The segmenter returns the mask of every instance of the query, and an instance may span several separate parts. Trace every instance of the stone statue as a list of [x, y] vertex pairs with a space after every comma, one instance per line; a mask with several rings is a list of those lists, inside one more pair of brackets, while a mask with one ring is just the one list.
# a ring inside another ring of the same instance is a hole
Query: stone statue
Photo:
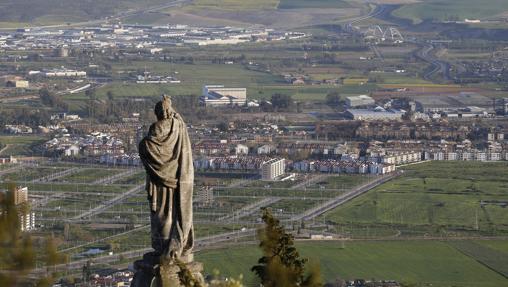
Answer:
[[[154, 252], [145, 254], [143, 260], [135, 263], [137, 270], [157, 269], [164, 261], [171, 266], [177, 260], [186, 264], [194, 264], [192, 254], [194, 242], [192, 199], [194, 174], [191, 145], [186, 126], [180, 115], [172, 108], [171, 99], [164, 95], [161, 101], [156, 104], [155, 113], [158, 121], [151, 125], [147, 135], [139, 144], [139, 154], [147, 174], [146, 181], [146, 189], [150, 208], [151, 230], [151, 239]], [[155, 270], [153, 276], [163, 276]], [[171, 270], [172, 275], [177, 274]]]
[[151, 125], [148, 134], [139, 144], [139, 154], [147, 173], [146, 186], [151, 214], [151, 228], [152, 246], [156, 252], [166, 259], [180, 259], [184, 261], [190, 261], [186, 258], [191, 255], [194, 242], [193, 228], [192, 201], [194, 172], [193, 167], [191, 146], [186, 126], [180, 115], [173, 110], [169, 96], [163, 96], [163, 100], [156, 104], [155, 111], [158, 121]]

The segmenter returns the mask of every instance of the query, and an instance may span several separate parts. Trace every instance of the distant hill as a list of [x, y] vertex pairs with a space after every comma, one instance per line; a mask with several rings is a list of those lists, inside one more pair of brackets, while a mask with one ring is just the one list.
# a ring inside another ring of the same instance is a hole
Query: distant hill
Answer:
[[[171, 9], [162, 9], [156, 12], [135, 15], [130, 20], [149, 23], [160, 21], [165, 22], [174, 12], [177, 20], [181, 19], [177, 17], [195, 16], [206, 21], [220, 21], [225, 23], [229, 20], [238, 21], [234, 16], [246, 17], [246, 23], [270, 24], [270, 18], [278, 18], [283, 12], [282, 17], [292, 18], [299, 15], [305, 18], [310, 17], [320, 19], [321, 15], [310, 15], [307, 13], [316, 13], [315, 9], [328, 10], [333, 14], [333, 10], [341, 9], [348, 15], [355, 16], [357, 11], [351, 9], [365, 7], [365, 1], [361, 0], [220, 0], [189, 0], [183, 8]], [[46, 25], [71, 23], [102, 19], [122, 12], [143, 9], [172, 2], [172, 0], [0, 0], [0, 28], [19, 25]], [[410, 19], [416, 23], [430, 19], [441, 21], [449, 20], [484, 19], [495, 17], [508, 17], [508, 0], [423, 0], [419, 1], [409, 0], [377, 0], [372, 3], [402, 3], [401, 7], [393, 12], [395, 16]], [[219, 11], [228, 13], [218, 15]], [[241, 14], [235, 15], [235, 10]], [[342, 18], [347, 15], [337, 15]], [[232, 12], [233, 17], [229, 17]]]
[[[180, 0], [178, 7], [171, 7], [167, 4], [176, 0], [0, 0], [0, 28], [10, 28], [28, 26], [63, 25], [67, 23], [76, 23], [97, 20], [103, 20], [107, 17], [121, 14], [125, 16], [125, 12], [137, 11], [140, 13], [129, 13], [128, 17], [122, 17], [121, 21], [127, 23], [151, 24], [174, 23], [201, 25], [243, 25], [247, 26], [257, 24], [279, 27], [295, 27], [319, 24], [332, 24], [340, 20], [358, 16], [370, 10], [363, 0], [215, 0]], [[148, 11], [140, 11], [153, 7], [159, 8]]]
[[123, 11], [130, 9], [138, 9], [169, 2], [166, 0], [0, 0], [0, 22], [23, 23], [44, 25], [49, 24], [69, 22], [74, 22], [99, 19]]

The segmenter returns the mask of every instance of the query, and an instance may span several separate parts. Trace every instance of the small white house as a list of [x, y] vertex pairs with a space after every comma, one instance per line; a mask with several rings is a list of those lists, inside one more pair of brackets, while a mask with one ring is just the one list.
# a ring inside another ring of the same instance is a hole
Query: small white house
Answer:
[[269, 154], [275, 151], [275, 146], [271, 145], [264, 145], [259, 147], [258, 146], [257, 153], [258, 155], [265, 154]]
[[236, 145], [235, 150], [235, 154], [238, 155], [247, 155], [249, 152], [249, 148], [245, 145], [241, 144], [237, 144], [239, 145]]
[[64, 151], [65, 156], [75, 156], [79, 155], [80, 151], [80, 150], [79, 146], [75, 145], [70, 145], [72, 146], [67, 147]]

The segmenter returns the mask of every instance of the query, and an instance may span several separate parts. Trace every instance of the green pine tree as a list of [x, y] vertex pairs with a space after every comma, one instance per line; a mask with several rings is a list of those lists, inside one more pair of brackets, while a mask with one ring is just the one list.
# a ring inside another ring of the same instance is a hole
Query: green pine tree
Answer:
[[258, 265], [253, 266], [251, 270], [259, 277], [264, 287], [293, 287], [297, 286], [308, 287], [313, 287], [322, 286], [321, 278], [319, 268], [313, 268], [306, 273], [305, 266], [307, 259], [300, 257], [299, 253], [294, 245], [294, 239], [293, 235], [286, 233], [285, 228], [280, 224], [279, 220], [274, 217], [269, 209], [264, 209], [262, 218], [266, 226], [258, 233], [260, 240], [259, 245], [264, 255], [258, 261]]

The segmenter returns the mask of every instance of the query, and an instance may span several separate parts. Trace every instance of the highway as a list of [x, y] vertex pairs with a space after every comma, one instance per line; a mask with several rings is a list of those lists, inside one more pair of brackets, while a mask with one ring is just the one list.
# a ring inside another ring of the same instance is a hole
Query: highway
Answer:
[[340, 22], [345, 22], [347, 23], [346, 28], [348, 29], [352, 29], [353, 24], [355, 24], [371, 18], [373, 18], [384, 13], [386, 8], [384, 5], [377, 5], [375, 9], [370, 12], [369, 14], [350, 19], [339, 21]]
[[415, 53], [416, 57], [430, 64], [431, 66], [431, 70], [425, 73], [423, 77], [426, 80], [431, 80], [433, 75], [439, 72], [442, 76], [444, 80], [450, 80], [450, 65], [446, 62], [440, 60], [435, 57], [433, 51], [437, 48], [432, 44], [424, 44], [426, 45], [419, 44], [422, 46]]

